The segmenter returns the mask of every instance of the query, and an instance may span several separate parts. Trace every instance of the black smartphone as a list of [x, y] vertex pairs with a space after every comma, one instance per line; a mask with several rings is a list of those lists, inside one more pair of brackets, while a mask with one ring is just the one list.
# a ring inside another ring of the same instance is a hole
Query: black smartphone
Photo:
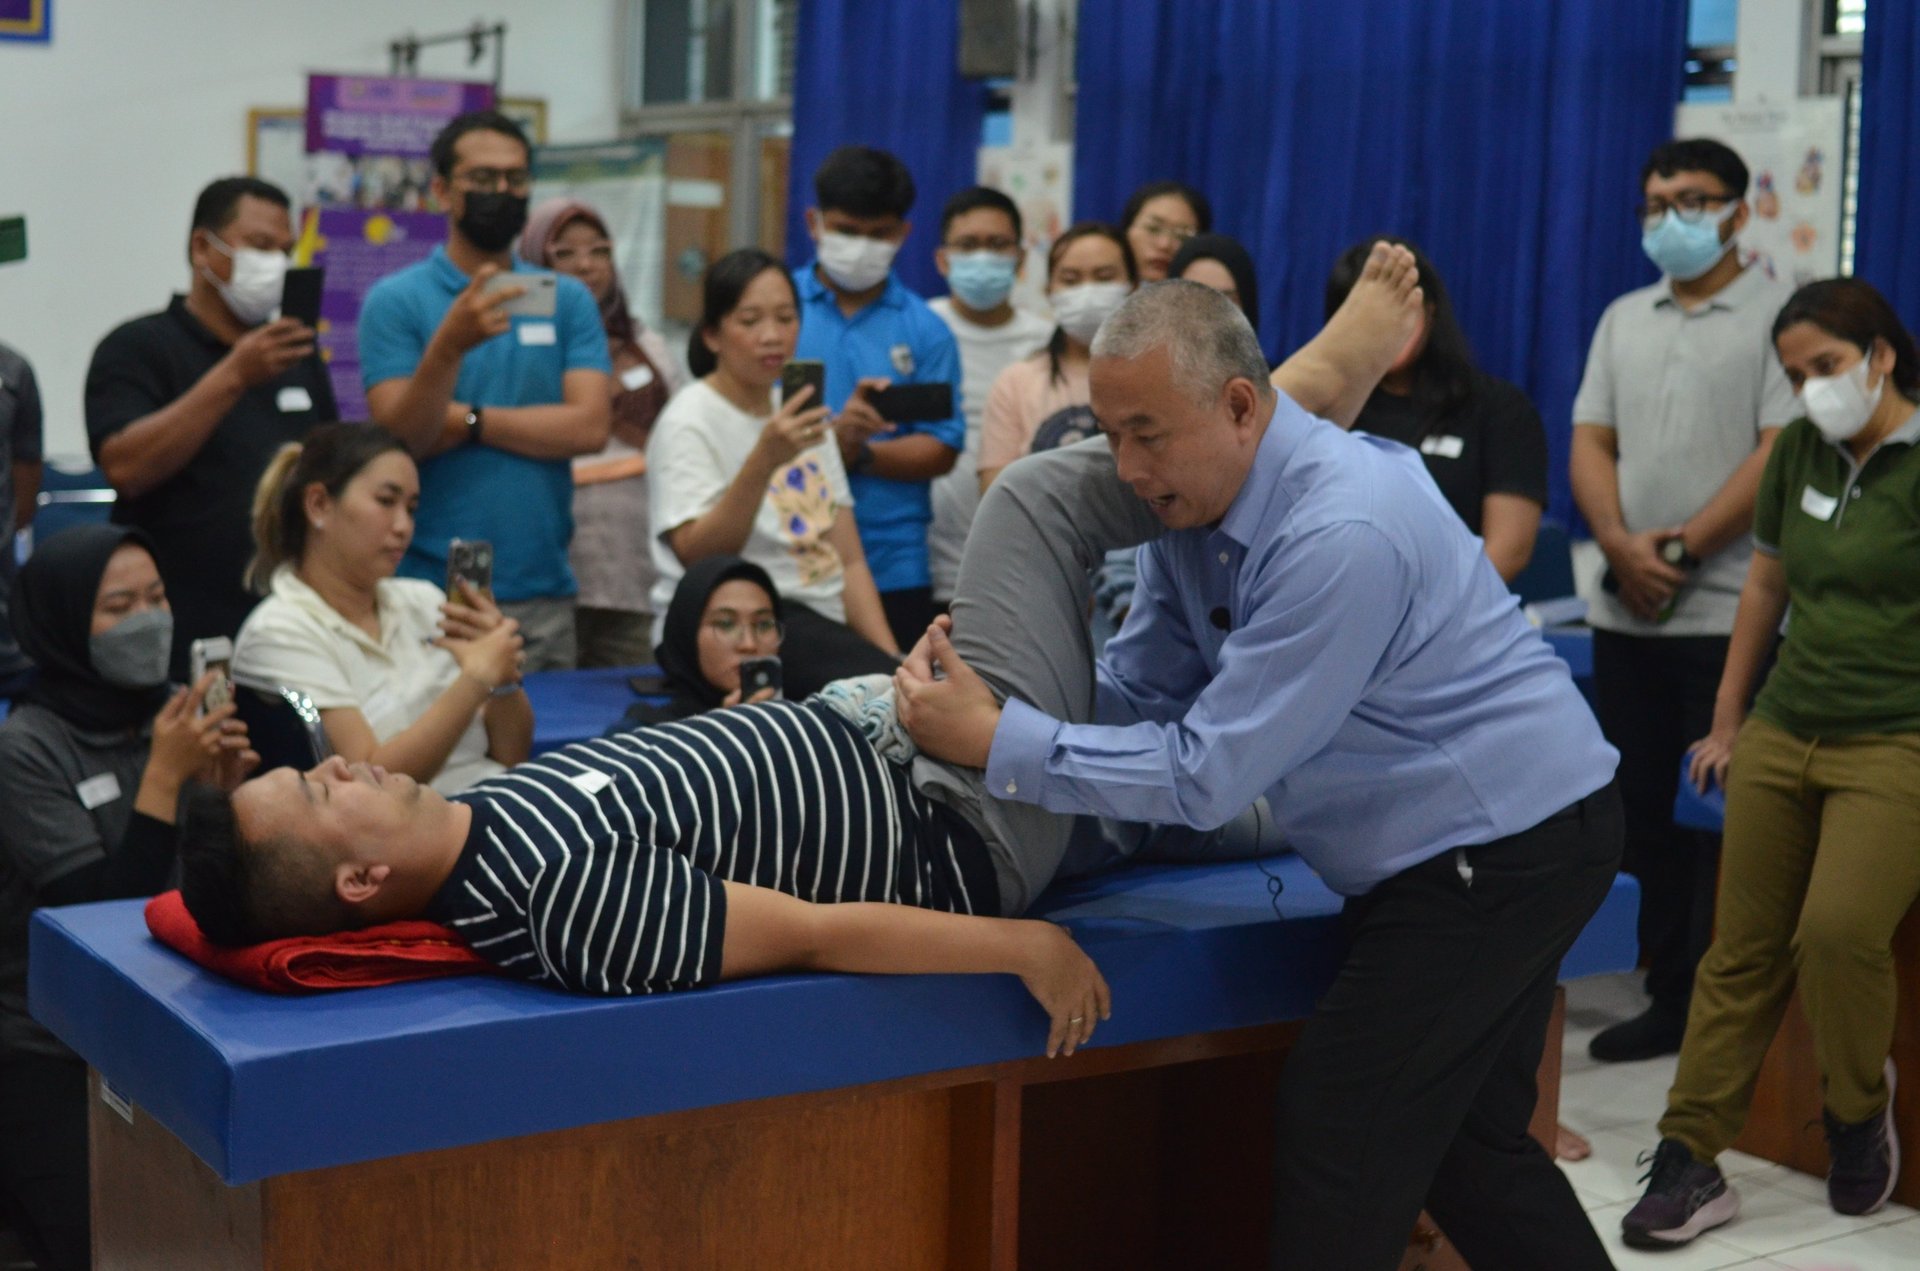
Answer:
[[810, 409], [825, 404], [825, 363], [817, 360], [791, 360], [784, 364], [781, 370], [782, 404], [792, 400], [802, 387], [811, 387], [814, 391], [805, 404], [805, 408]]
[[765, 689], [772, 688], [775, 699], [782, 695], [783, 679], [781, 660], [777, 657], [744, 658], [739, 664], [740, 688], [740, 701], [746, 702]]
[[871, 394], [869, 400], [881, 417], [893, 423], [929, 422], [950, 419], [955, 415], [952, 385], [944, 382], [930, 383], [896, 383]]
[[463, 581], [481, 595], [490, 595], [493, 564], [493, 550], [490, 542], [482, 540], [463, 540], [456, 538], [450, 541], [446, 591], [450, 600], [465, 603], [466, 598], [461, 594], [458, 584]]
[[285, 273], [280, 311], [282, 317], [295, 319], [311, 327], [316, 327], [320, 319], [321, 301], [325, 270], [319, 267], [297, 267], [288, 269]]

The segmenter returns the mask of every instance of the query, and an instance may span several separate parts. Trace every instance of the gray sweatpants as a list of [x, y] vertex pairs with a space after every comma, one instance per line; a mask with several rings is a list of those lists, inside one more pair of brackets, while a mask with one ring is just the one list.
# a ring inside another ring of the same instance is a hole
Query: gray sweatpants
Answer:
[[[1095, 683], [1089, 628], [1090, 574], [1110, 549], [1136, 546], [1162, 532], [1157, 517], [1119, 480], [1105, 439], [1096, 438], [1026, 457], [1004, 470], [983, 498], [966, 543], [951, 608], [955, 651], [1003, 698], [1014, 697], [1061, 721], [1083, 723], [1092, 719]], [[983, 789], [980, 771], [946, 764], [922, 756], [915, 760], [913, 779], [918, 789], [959, 808], [980, 827], [994, 858], [1003, 914], [1020, 914], [1058, 872], [1071, 844], [1078, 851], [1110, 835], [1096, 820], [1049, 812], [1031, 803], [1006, 801]]]

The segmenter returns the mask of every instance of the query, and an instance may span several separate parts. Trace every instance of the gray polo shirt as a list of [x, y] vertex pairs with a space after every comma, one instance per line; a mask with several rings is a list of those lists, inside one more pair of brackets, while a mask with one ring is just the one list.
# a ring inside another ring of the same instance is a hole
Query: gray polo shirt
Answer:
[[[1801, 413], [1771, 343], [1771, 324], [1794, 289], [1751, 266], [1704, 304], [1689, 312], [1675, 301], [1668, 279], [1621, 296], [1606, 309], [1596, 330], [1573, 412], [1574, 423], [1611, 427], [1616, 433], [1620, 500], [1627, 529], [1635, 531], [1680, 524], [1703, 508], [1758, 444], [1761, 430], [1784, 427]], [[1743, 535], [1704, 563], [1678, 595], [1673, 616], [1663, 624], [1643, 621], [1598, 586], [1598, 576], [1582, 580], [1581, 593], [1590, 599], [1589, 622], [1599, 629], [1630, 634], [1666, 636], [1730, 635], [1752, 548], [1750, 535]]]
[[69, 872], [103, 858], [125, 836], [149, 750], [146, 730], [102, 734], [83, 731], [38, 705], [22, 705], [0, 723], [0, 789], [5, 791], [5, 813], [0, 815], [0, 1052], [63, 1055], [70, 1053], [27, 1013], [27, 927], [41, 888]]

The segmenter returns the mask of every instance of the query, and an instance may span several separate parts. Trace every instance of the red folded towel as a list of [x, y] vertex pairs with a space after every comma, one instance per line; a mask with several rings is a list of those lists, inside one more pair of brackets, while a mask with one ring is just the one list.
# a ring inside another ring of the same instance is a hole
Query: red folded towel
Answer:
[[374, 986], [491, 971], [493, 965], [474, 951], [450, 928], [426, 921], [394, 922], [322, 937], [293, 937], [235, 949], [215, 944], [204, 936], [185, 906], [178, 890], [156, 895], [145, 907], [146, 924], [155, 938], [201, 966], [253, 988], [284, 993]]

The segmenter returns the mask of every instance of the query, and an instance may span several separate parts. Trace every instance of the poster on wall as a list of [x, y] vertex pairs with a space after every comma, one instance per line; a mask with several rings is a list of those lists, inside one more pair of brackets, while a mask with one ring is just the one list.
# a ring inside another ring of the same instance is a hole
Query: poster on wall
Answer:
[[664, 223], [668, 191], [665, 140], [658, 138], [638, 138], [605, 143], [541, 146], [536, 149], [533, 166], [535, 204], [557, 196], [575, 199], [593, 207], [604, 218], [613, 246], [615, 263], [630, 304], [645, 325], [661, 330], [665, 239]]
[[51, 38], [52, 0], [0, 0], [0, 40], [48, 43]]
[[1016, 302], [1041, 313], [1051, 312], [1044, 298], [1048, 253], [1055, 238], [1071, 223], [1072, 195], [1072, 144], [1052, 142], [1026, 145], [981, 148], [978, 155], [978, 179], [980, 184], [1006, 192], [1020, 209], [1023, 223], [1024, 268], [1015, 295]]
[[429, 150], [434, 136], [456, 115], [493, 105], [493, 87], [485, 83], [364, 76], [311, 75], [304, 121], [308, 172], [297, 200], [305, 209], [296, 256], [326, 269], [319, 338], [343, 419], [367, 418], [358, 357], [357, 320], [366, 294], [378, 280], [430, 254], [445, 238], [445, 218], [431, 207]]
[[1691, 103], [1679, 107], [1675, 135], [1715, 137], [1737, 151], [1750, 170], [1748, 197], [1751, 213], [1741, 237], [1741, 252], [1771, 275], [1797, 285], [1839, 274], [1845, 137], [1842, 98], [1810, 98], [1785, 104]]

